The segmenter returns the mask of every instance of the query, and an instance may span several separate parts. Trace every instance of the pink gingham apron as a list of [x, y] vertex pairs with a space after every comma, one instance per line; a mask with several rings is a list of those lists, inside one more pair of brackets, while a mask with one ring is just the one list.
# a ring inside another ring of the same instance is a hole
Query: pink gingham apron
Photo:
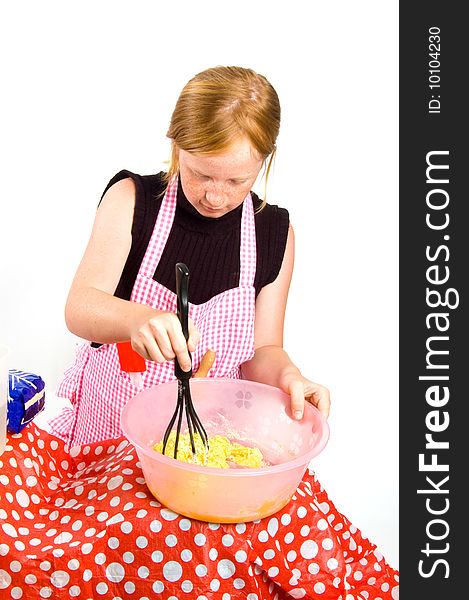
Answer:
[[[130, 376], [121, 370], [116, 344], [106, 344], [94, 349], [89, 343], [83, 343], [78, 349], [75, 364], [67, 370], [57, 392], [58, 396], [70, 399], [73, 407], [64, 409], [60, 415], [50, 421], [51, 432], [73, 446], [122, 436], [120, 414], [124, 404], [140, 390], [132, 382]], [[254, 213], [251, 195], [247, 195], [243, 203], [241, 223], [240, 256], [240, 275], [239, 286], [220, 293], [201, 305], [189, 304], [189, 315], [201, 332], [201, 339], [192, 357], [195, 372], [205, 352], [210, 349], [216, 350], [216, 359], [208, 376], [240, 378], [240, 365], [254, 355], [254, 340], [256, 245]], [[169, 185], [161, 205], [152, 235], [138, 273], [131, 295], [131, 301], [151, 306], [160, 310], [176, 312], [177, 299], [174, 293], [153, 279], [154, 274], [168, 239], [176, 211], [178, 182], [176, 177]], [[174, 362], [170, 361], [160, 364], [146, 360], [146, 371], [143, 375], [143, 389], [174, 379]]]

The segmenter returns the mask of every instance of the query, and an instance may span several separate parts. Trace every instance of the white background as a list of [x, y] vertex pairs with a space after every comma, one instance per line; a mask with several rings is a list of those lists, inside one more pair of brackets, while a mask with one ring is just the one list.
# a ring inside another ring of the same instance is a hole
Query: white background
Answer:
[[33, 371], [45, 379], [50, 402], [60, 376], [73, 359], [76, 340], [65, 328], [63, 310], [68, 289], [86, 243], [101, 192], [112, 175], [124, 167], [145, 175], [163, 169], [169, 147], [165, 136], [172, 109], [182, 86], [197, 72], [218, 64], [247, 66], [267, 76], [277, 90], [283, 107], [277, 159], [268, 186], [268, 201], [288, 208], [296, 234], [297, 256], [286, 321], [286, 348], [305, 374], [331, 389], [330, 444], [312, 464], [333, 502], [381, 551], [392, 566], [398, 567], [398, 198], [397, 3], [388, 1], [289, 2], [241, 1], [232, 4], [207, 0], [170, 2], [82, 1], [74, 4], [55, 1], [11, 3], [0, 19], [1, 52], [6, 69], [2, 95], [2, 190], [0, 219], [1, 287], [0, 341], [12, 348], [11, 367]]

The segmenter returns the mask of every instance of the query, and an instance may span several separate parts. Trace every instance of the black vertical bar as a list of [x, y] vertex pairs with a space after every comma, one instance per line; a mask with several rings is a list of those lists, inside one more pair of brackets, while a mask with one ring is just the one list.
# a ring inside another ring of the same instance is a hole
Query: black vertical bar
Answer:
[[463, 409], [468, 395], [466, 379], [469, 369], [466, 341], [467, 327], [468, 230], [465, 219], [468, 194], [464, 180], [469, 169], [467, 146], [468, 124], [465, 94], [469, 59], [467, 21], [462, 14], [464, 3], [427, 1], [420, 3], [400, 2], [400, 318], [400, 541], [401, 598], [444, 599], [466, 597], [466, 572], [467, 496], [462, 486], [467, 470], [469, 432]]

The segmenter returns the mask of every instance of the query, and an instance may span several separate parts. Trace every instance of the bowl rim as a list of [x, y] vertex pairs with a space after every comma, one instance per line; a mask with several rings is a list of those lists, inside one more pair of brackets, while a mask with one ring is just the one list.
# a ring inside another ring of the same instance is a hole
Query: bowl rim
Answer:
[[[322, 434], [315, 446], [307, 452], [283, 463], [257, 468], [233, 469], [226, 469], [206, 466], [183, 462], [169, 456], [164, 455], [141, 443], [131, 435], [126, 427], [125, 420], [126, 413], [130, 410], [131, 405], [140, 394], [154, 390], [162, 386], [174, 385], [178, 380], [174, 380], [146, 388], [128, 400], [121, 411], [120, 424], [125, 437], [134, 446], [138, 453], [141, 452], [153, 460], [157, 454], [157, 459], [168, 466], [183, 470], [189, 470], [205, 474], [216, 474], [222, 476], [233, 476], [250, 477], [278, 473], [291, 470], [304, 465], [305, 471], [310, 461], [322, 451], [329, 440], [330, 430], [327, 420], [317, 408], [309, 402], [305, 402], [305, 414], [309, 411], [317, 416], [321, 424], [321, 430]], [[237, 380], [224, 377], [191, 378], [191, 385], [198, 385], [203, 382], [222, 382], [245, 381], [256, 387], [272, 389], [284, 396], [289, 397], [284, 391], [277, 387], [266, 384], [245, 379]]]

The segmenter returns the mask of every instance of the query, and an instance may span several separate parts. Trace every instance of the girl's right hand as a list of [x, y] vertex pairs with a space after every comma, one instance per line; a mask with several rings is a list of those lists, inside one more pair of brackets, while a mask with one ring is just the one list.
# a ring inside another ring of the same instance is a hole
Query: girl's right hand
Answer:
[[131, 344], [133, 349], [146, 359], [161, 363], [177, 358], [179, 365], [183, 371], [189, 371], [191, 367], [191, 360], [188, 352], [194, 352], [200, 340], [200, 332], [194, 323], [189, 318], [189, 338], [186, 342], [178, 316], [174, 313], [151, 309], [151, 315], [134, 327], [131, 333]]

